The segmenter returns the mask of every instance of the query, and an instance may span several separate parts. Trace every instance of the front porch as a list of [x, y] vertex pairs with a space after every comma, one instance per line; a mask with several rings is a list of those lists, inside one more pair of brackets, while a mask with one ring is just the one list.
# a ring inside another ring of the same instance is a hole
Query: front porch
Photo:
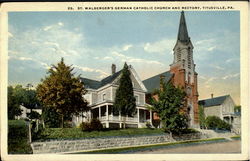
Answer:
[[223, 114], [223, 120], [232, 125], [234, 122], [234, 117], [235, 117], [233, 113], [226, 113], [228, 114]]
[[126, 127], [137, 128], [141, 128], [146, 127], [146, 123], [150, 123], [152, 126], [152, 111], [145, 108], [146, 107], [138, 106], [136, 108], [137, 110], [135, 115], [134, 116], [134, 117], [125, 116], [121, 116], [121, 114], [115, 114], [113, 111], [113, 107], [112, 103], [106, 103], [98, 106], [92, 107], [91, 112], [91, 118], [94, 118], [99, 119], [105, 128], [122, 128], [122, 125], [125, 119], [125, 121]]

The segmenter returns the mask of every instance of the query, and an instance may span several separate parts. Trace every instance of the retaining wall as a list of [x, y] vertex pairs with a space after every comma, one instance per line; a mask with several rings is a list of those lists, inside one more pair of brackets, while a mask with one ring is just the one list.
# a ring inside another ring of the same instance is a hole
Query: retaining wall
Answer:
[[54, 153], [67, 152], [82, 151], [87, 150], [104, 149], [118, 147], [136, 146], [140, 145], [155, 144], [160, 143], [175, 142], [176, 140], [180, 141], [181, 140], [199, 139], [201, 137], [200, 132], [199, 134], [195, 134], [189, 135], [188, 136], [184, 135], [177, 137], [172, 137], [168, 134], [161, 135], [139, 136], [118, 137], [98, 138], [93, 138], [77, 140], [63, 140], [39, 142], [35, 142], [31, 143], [31, 146], [34, 154], [45, 153]]
[[76, 140], [68, 140], [54, 141], [38, 142], [34, 142], [31, 144], [33, 151], [34, 154], [43, 153], [51, 153], [66, 152], [75, 151], [86, 150], [99, 149], [103, 149], [117, 147], [133, 146], [140, 145], [152, 144], [166, 142], [170, 142], [172, 138], [168, 135], [156, 135], [154, 136], [144, 136], [124, 137], [120, 137], [100, 138], [95, 138]]

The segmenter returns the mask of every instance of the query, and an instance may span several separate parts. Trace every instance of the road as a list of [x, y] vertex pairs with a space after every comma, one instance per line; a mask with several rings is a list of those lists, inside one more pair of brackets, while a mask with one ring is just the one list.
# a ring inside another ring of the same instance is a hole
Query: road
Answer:
[[232, 140], [234, 141], [224, 142], [214, 143], [204, 144], [192, 145], [188, 145], [180, 147], [165, 148], [142, 151], [138, 151], [134, 153], [139, 154], [160, 154], [179, 153], [240, 153], [241, 151], [241, 141], [239, 140]]

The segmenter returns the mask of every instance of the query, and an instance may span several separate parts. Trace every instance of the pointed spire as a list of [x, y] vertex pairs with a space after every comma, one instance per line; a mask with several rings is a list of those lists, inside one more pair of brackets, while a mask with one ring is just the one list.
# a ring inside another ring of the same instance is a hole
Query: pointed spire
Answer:
[[190, 37], [189, 39], [186, 23], [184, 13], [184, 11], [182, 11], [181, 14], [179, 27], [178, 36], [178, 40], [182, 42], [188, 42], [190, 41]]

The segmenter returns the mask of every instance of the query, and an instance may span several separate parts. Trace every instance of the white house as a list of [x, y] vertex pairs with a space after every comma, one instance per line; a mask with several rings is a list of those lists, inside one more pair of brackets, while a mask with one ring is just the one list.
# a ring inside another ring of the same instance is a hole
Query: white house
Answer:
[[210, 116], [217, 116], [221, 119], [227, 122], [232, 125], [234, 130], [239, 131], [240, 129], [240, 115], [234, 111], [235, 104], [233, 100], [230, 95], [221, 96], [217, 97], [213, 97], [213, 93], [211, 96], [211, 98], [199, 101], [199, 105], [203, 106], [204, 110], [205, 117]]
[[[22, 114], [21, 115], [16, 117], [18, 119], [24, 119], [29, 118], [27, 116], [31, 111], [31, 110], [31, 109], [30, 109], [22, 105], [20, 105], [20, 109], [22, 110]], [[42, 109], [37, 109], [39, 108], [35, 109], [32, 109], [33, 112], [34, 111], [35, 111], [39, 113], [41, 116], [42, 112]]]
[[[99, 81], [94, 80], [86, 78], [81, 78], [82, 83], [83, 82], [87, 92], [84, 96], [92, 109], [84, 114], [87, 117], [74, 116], [72, 120], [76, 126], [83, 122], [91, 120], [93, 118], [97, 118], [100, 120], [104, 127], [109, 128], [117, 128], [121, 127], [124, 119], [122, 115], [115, 115], [112, 110], [117, 88], [118, 88], [119, 84], [119, 80], [121, 76], [121, 70], [116, 73], [116, 67], [113, 63], [111, 69], [113, 73], [109, 76]], [[152, 123], [152, 111], [146, 108], [145, 95], [147, 90], [136, 72], [133, 67], [129, 64], [130, 77], [132, 81], [133, 87], [134, 95], [136, 99], [136, 107], [137, 111], [135, 115], [131, 117], [126, 116], [126, 127], [145, 127], [147, 122]]]

